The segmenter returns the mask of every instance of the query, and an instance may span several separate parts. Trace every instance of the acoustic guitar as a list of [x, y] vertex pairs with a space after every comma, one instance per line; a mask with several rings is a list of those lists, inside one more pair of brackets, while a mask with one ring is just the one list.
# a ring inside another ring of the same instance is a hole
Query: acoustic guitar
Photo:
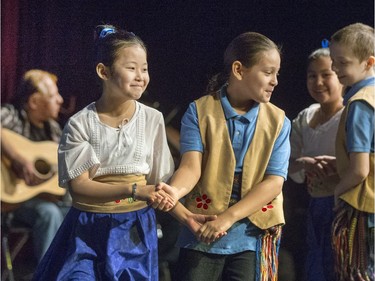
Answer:
[[2, 207], [7, 204], [7, 209], [10, 208], [9, 204], [16, 204], [16, 205], [39, 195], [46, 195], [63, 196], [66, 192], [66, 190], [58, 186], [57, 165], [57, 152], [58, 144], [52, 141], [46, 141], [34, 142], [8, 129], [2, 128], [2, 134], [9, 139], [14, 146], [21, 152], [22, 156], [34, 163], [35, 173], [43, 182], [37, 185], [30, 186], [25, 183], [25, 181], [17, 177], [11, 168], [10, 161], [2, 155], [1, 158], [1, 197]]

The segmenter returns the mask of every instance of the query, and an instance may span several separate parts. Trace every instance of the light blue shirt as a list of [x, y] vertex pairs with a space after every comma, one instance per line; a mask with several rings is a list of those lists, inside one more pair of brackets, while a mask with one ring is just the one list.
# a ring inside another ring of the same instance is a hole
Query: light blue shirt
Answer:
[[374, 123], [375, 118], [374, 113], [374, 109], [367, 103], [363, 101], [354, 101], [350, 105], [346, 123], [347, 137], [347, 149], [349, 153], [354, 152], [365, 152], [367, 153], [374, 152]]
[[[263, 232], [246, 218], [235, 223], [228, 231], [227, 235], [208, 245], [198, 242], [193, 234], [184, 226], [177, 241], [178, 246], [215, 254], [232, 254], [242, 252], [248, 250], [255, 251], [258, 236]], [[226, 88], [222, 88], [221, 93], [221, 102], [227, 123], [229, 133], [236, 160], [235, 172], [242, 172], [243, 163], [245, 155], [254, 135], [259, 108], [258, 102], [246, 113], [242, 115], [237, 114], [228, 101], [226, 94]], [[285, 180], [287, 177], [288, 164], [290, 153], [290, 149], [289, 136], [291, 125], [289, 118], [285, 117], [282, 129], [274, 145], [272, 153], [265, 174], [282, 176]], [[196, 105], [192, 102], [182, 118], [181, 129], [181, 154], [190, 151], [199, 151], [203, 153], [203, 145], [199, 129]]]
[[[370, 105], [363, 101], [358, 100], [351, 103], [347, 117], [346, 124], [347, 135], [346, 133], [347, 148], [348, 152], [368, 152], [366, 153], [374, 152], [374, 109]], [[346, 105], [349, 99], [353, 97], [361, 88], [372, 85], [375, 85], [375, 77], [371, 77], [358, 82], [351, 87], [347, 90], [344, 96], [344, 104]]]

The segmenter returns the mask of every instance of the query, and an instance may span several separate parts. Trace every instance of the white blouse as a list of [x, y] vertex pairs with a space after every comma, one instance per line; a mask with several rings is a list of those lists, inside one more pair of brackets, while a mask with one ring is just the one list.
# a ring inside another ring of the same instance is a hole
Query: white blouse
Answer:
[[[320, 107], [320, 104], [316, 103], [301, 111], [292, 123], [292, 129], [290, 138], [291, 148], [291, 159], [296, 159], [304, 156], [313, 157], [321, 155], [326, 155], [335, 156], [335, 143], [338, 126], [343, 109], [339, 111], [328, 121], [323, 124], [319, 125], [315, 128], [310, 128], [309, 123], [317, 110], [318, 111]], [[296, 183], [303, 183], [305, 179], [305, 174], [304, 170], [288, 174]]]
[[136, 110], [131, 120], [120, 128], [113, 128], [101, 122], [97, 113], [95, 102], [93, 102], [71, 117], [65, 126], [58, 150], [58, 165], [59, 185], [66, 188], [71, 180], [88, 171], [91, 179], [102, 175], [115, 174], [145, 174], [148, 184], [155, 184], [161, 181], [167, 181], [174, 172], [174, 163], [168, 145], [166, 135], [163, 114], [155, 109], [136, 101]]

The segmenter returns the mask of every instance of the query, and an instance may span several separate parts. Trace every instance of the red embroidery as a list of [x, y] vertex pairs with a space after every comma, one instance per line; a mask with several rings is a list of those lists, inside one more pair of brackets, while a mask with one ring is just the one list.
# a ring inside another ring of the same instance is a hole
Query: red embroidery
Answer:
[[202, 208], [206, 210], [207, 210], [209, 206], [207, 205], [211, 203], [211, 198], [210, 200], [206, 194], [203, 194], [202, 197], [197, 197], [196, 200], [197, 204], [197, 208]]
[[272, 209], [273, 207], [273, 205], [271, 204], [269, 204], [265, 206], [261, 209], [263, 211], [261, 212], [265, 212], [269, 209]]

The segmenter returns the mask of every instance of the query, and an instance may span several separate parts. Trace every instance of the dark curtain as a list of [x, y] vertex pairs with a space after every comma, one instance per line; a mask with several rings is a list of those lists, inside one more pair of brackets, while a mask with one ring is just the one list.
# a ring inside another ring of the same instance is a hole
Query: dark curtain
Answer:
[[[201, 95], [209, 78], [221, 69], [223, 51], [232, 38], [242, 32], [251, 30], [265, 34], [283, 47], [282, 68], [276, 93], [272, 98], [272, 102], [283, 108], [291, 118], [313, 101], [307, 94], [305, 82], [305, 63], [308, 53], [320, 46], [320, 41], [345, 25], [359, 21], [373, 25], [374, 1], [370, 0], [357, 1], [351, 0], [339, 1], [310, 0], [292, 1], [263, 1], [255, 0], [233, 1], [198, 1], [194, 4], [185, 1], [167, 0], [138, 1], [124, 0], [1, 0], [1, 30], [2, 34], [1, 43], [1, 90], [2, 102], [8, 102], [14, 94], [18, 81], [24, 72], [32, 68], [39, 68], [55, 73], [59, 77], [58, 86], [61, 94], [65, 100], [64, 108], [70, 108], [71, 97], [77, 103], [76, 111], [97, 98], [101, 92], [93, 63], [93, 29], [97, 24], [111, 23], [134, 32], [142, 38], [148, 47], [151, 82], [143, 99], [151, 103], [157, 101], [160, 105], [160, 110], [166, 113], [171, 112], [177, 106], [181, 107], [175, 126], [179, 126], [179, 119], [190, 101]], [[72, 111], [63, 111], [62, 124]]]
[[19, 0], [3, 0], [1, 4], [1, 73], [1, 96], [2, 102], [6, 102], [10, 100], [13, 95], [15, 91], [17, 76], [17, 68], [18, 46], [19, 20]]
[[94, 13], [89, 9], [82, 9], [83, 1], [67, 0], [63, 1], [47, 0], [3, 0], [1, 7], [2, 24], [1, 29], [2, 35], [1, 46], [2, 50], [1, 57], [2, 61], [1, 70], [1, 91], [2, 103], [11, 102], [21, 77], [28, 70], [38, 68], [57, 74], [59, 90], [65, 101], [60, 120], [62, 124], [76, 110], [75, 103], [86, 104], [97, 95], [96, 88], [92, 85], [96, 82], [91, 60], [91, 45], [94, 36], [86, 30], [92, 30], [94, 19], [83, 20]]

